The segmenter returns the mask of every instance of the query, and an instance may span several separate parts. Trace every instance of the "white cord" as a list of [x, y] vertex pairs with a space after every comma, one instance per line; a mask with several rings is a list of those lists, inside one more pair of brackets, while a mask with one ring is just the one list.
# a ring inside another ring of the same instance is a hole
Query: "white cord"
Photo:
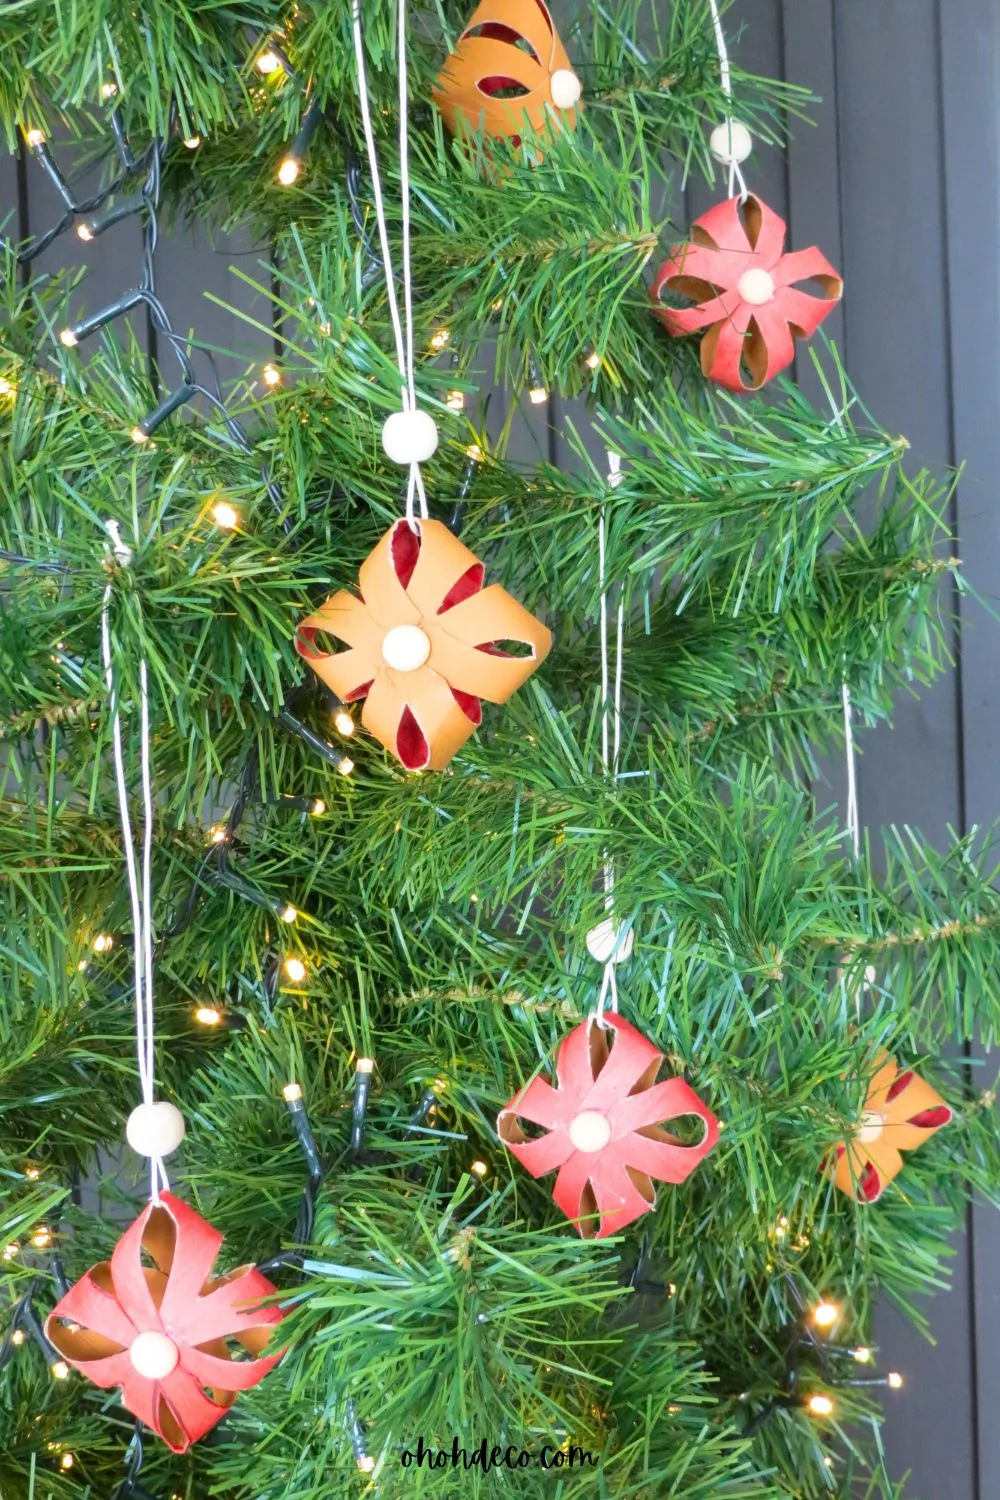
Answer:
[[[731, 71], [727, 45], [718, 4], [718, 0], [708, 0], [719, 59], [721, 85], [729, 105], [731, 105], [732, 97]], [[731, 198], [735, 195], [736, 184], [739, 185], [741, 198], [745, 198], [747, 194], [746, 183], [740, 166], [730, 155], [728, 192]], [[728, 109], [726, 122], [730, 129], [730, 154], [732, 150], [731, 130], [733, 124], [731, 110]]]
[[[378, 225], [381, 251], [401, 385], [402, 410], [416, 411], [414, 367], [413, 304], [410, 245], [410, 185], [408, 155], [408, 97], [406, 31], [406, 0], [398, 0], [399, 130], [403, 281], [405, 335], [397, 295], [370, 106], [362, 32], [360, 0], [353, 0], [352, 13], [354, 44], [358, 77], [359, 99]], [[410, 465], [406, 503], [406, 518], [412, 529], [416, 531], [415, 502], [419, 498], [421, 519], [427, 519], [429, 514], [421, 470], [418, 462]]]
[[860, 825], [857, 789], [856, 763], [852, 719], [852, 706], [849, 688], [845, 680], [842, 684], [842, 690], [847, 778], [847, 822], [852, 842], [855, 858], [860, 857]]
[[[110, 621], [112, 586], [110, 579], [102, 596], [101, 635], [104, 672], [112, 718], [113, 756], [133, 923], [133, 947], [137, 1065], [143, 1104], [153, 1104], [155, 1096], [155, 1045], [151, 879], [153, 816], [150, 749], [148, 674], [145, 658], [140, 658], [140, 750], [144, 821], [142, 848], [141, 888], [136, 860], [126, 784], [119, 698], [113, 667]], [[110, 519], [104, 523], [112, 544], [110, 550], [121, 566], [130, 566], [133, 554], [120, 535], [117, 523]], [[159, 1204], [160, 1188], [170, 1189], [162, 1158], [152, 1157], [150, 1163], [151, 1199]]]
[[[616, 626], [616, 652], [613, 699], [609, 704], [610, 672], [608, 649], [608, 600], [606, 570], [607, 530], [606, 504], [601, 503], [598, 535], [599, 553], [600, 623], [601, 647], [602, 761], [606, 773], [617, 779], [619, 768], [621, 741], [621, 712], [624, 615], [624, 598], [619, 598]], [[616, 930], [613, 950], [605, 963], [596, 1013], [599, 1024], [607, 1007], [618, 1012], [616, 969], [620, 956], [621, 933]], [[612, 917], [614, 902], [614, 867], [610, 857], [605, 857], [603, 864], [603, 877], [606, 911]], [[622, 481], [620, 454], [609, 451], [607, 484], [612, 490]]]

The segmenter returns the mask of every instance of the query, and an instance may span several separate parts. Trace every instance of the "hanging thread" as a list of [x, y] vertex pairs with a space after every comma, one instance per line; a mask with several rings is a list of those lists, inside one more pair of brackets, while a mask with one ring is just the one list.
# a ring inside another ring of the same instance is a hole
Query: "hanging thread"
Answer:
[[[620, 594], [616, 616], [616, 641], [613, 696], [611, 692], [611, 676], [608, 647], [609, 618], [607, 578], [607, 524], [606, 503], [601, 503], [598, 533], [600, 608], [602, 721], [601, 726], [602, 760], [605, 773], [617, 780], [619, 768], [621, 741], [621, 713], [624, 600]], [[606, 855], [602, 868], [606, 910], [611, 924], [613, 947], [605, 962], [596, 1013], [599, 1023], [606, 1009], [618, 1010], [616, 964], [626, 955], [622, 950], [627, 935], [614, 925], [613, 911], [615, 879], [613, 861]], [[615, 489], [622, 479], [620, 455], [608, 450], [608, 488]]]
[[[410, 243], [410, 185], [408, 155], [408, 85], [406, 15], [406, 0], [398, 0], [399, 127], [400, 177], [402, 221], [403, 318], [400, 314], [372, 122], [363, 41], [360, 0], [353, 0], [352, 15], [360, 107], [372, 185], [387, 292], [401, 383], [402, 408], [406, 412], [416, 411], [414, 363], [413, 306]], [[406, 503], [406, 518], [412, 530], [416, 530], [415, 503], [419, 498], [421, 519], [427, 519], [429, 514], [421, 470], [418, 461], [410, 464]]]
[[852, 718], [852, 703], [848, 684], [842, 681], [842, 694], [847, 778], [847, 822], [855, 858], [860, 857], [860, 825], [857, 783], [855, 749]]
[[[120, 708], [120, 696], [114, 673], [110, 621], [113, 584], [110, 578], [104, 590], [101, 614], [101, 636], [104, 673], [112, 721], [113, 757], [133, 924], [134, 999], [138, 1072], [143, 1104], [153, 1105], [155, 1093], [155, 1039], [153, 977], [153, 945], [151, 880], [153, 819], [147, 662], [142, 656], [139, 665], [140, 699], [140, 751], [143, 817], [141, 881], [136, 859], [126, 783]], [[109, 552], [123, 568], [131, 565], [133, 552], [123, 540], [115, 520], [104, 522], [111, 544]], [[160, 1191], [170, 1189], [162, 1158], [150, 1157], [150, 1184], [152, 1201], [158, 1204]]]
[[[727, 110], [726, 123], [730, 131], [730, 152], [732, 149], [732, 133], [733, 119], [731, 110], [732, 90], [730, 60], [719, 8], [718, 0], [708, 0], [720, 67], [720, 82], [727, 101]], [[730, 198], [734, 196], [738, 184], [741, 198], [745, 198], [748, 190], [740, 165], [730, 155], [728, 190]]]

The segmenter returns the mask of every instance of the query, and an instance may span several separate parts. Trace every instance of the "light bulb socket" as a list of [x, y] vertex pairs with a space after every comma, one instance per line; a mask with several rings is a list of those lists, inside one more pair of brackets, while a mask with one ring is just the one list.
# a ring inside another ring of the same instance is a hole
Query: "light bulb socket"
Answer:
[[374, 1064], [370, 1058], [359, 1058], [356, 1065], [354, 1092], [352, 1107], [352, 1122], [350, 1144], [352, 1153], [357, 1154], [361, 1149], [363, 1142], [365, 1122], [371, 1085], [371, 1077]]
[[134, 195], [123, 199], [100, 214], [96, 214], [81, 222], [77, 230], [78, 236], [86, 241], [95, 239], [112, 226], [141, 211], [144, 206], [144, 200], [141, 195]]
[[163, 422], [195, 395], [195, 386], [188, 384], [183, 384], [167, 395], [154, 411], [137, 423], [133, 433], [134, 440], [138, 440], [135, 434], [142, 433], [145, 439], [152, 435]]
[[[117, 317], [122, 315], [146, 300], [146, 295], [141, 289], [133, 289], [123, 294], [119, 299], [71, 326], [64, 332], [72, 337], [67, 347], [71, 347]], [[66, 338], [61, 339], [66, 344]]]
[[288, 155], [300, 162], [304, 159], [314, 135], [324, 115], [324, 108], [320, 100], [316, 99], [311, 103], [302, 120], [299, 130], [294, 138]]

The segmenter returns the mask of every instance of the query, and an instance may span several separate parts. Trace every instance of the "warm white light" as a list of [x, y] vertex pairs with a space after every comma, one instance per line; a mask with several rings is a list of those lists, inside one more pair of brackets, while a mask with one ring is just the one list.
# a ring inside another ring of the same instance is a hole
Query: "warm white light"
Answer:
[[76, 232], [78, 238], [85, 243], [91, 242], [94, 238], [93, 232], [87, 223], [83, 222], [77, 225]]
[[448, 343], [450, 336], [449, 330], [443, 328], [436, 331], [432, 336], [430, 340], [430, 345], [433, 350], [442, 350]]
[[343, 757], [338, 764], [337, 769], [340, 775], [347, 776], [353, 772], [354, 768], [354, 762], [348, 757]]
[[28, 1166], [25, 1170], [25, 1176], [28, 1180], [37, 1181], [40, 1177], [40, 1169], [36, 1166]]
[[112, 948], [114, 939], [112, 935], [107, 933], [99, 933], [94, 937], [92, 946], [95, 952], [100, 953], [107, 952]]
[[16, 1346], [23, 1344], [25, 1337], [23, 1330], [19, 1329], [16, 1329], [11, 1336], [11, 1342]]
[[296, 182], [300, 174], [302, 164], [300, 160], [292, 156], [286, 156], [280, 164], [277, 175], [278, 182], [284, 186], [291, 186]]
[[274, 387], [281, 384], [282, 378], [281, 372], [273, 363], [269, 363], [263, 367], [262, 374], [262, 378], [267, 386]]
[[300, 1085], [295, 1081], [284, 1086], [283, 1091], [283, 1096], [286, 1102], [290, 1103], [300, 1100], [302, 1096], [302, 1090]]
[[69, 1452], [63, 1454], [60, 1461], [60, 1465], [63, 1470], [68, 1470], [73, 1468], [74, 1464], [74, 1455]]
[[542, 386], [536, 386], [529, 390], [529, 401], [535, 405], [540, 405], [547, 401], [548, 397], [548, 392], [546, 388]]
[[478, 1159], [471, 1163], [470, 1171], [481, 1178], [487, 1174], [488, 1168], [486, 1163]]
[[72, 328], [67, 327], [62, 330], [59, 335], [60, 341], [64, 347], [69, 348], [76, 347], [79, 341], [77, 336]]
[[194, 1018], [199, 1024], [207, 1026], [216, 1026], [220, 1024], [222, 1020], [222, 1014], [218, 1009], [208, 1006], [201, 1006], [196, 1009], [194, 1013]]
[[52, 1238], [51, 1231], [45, 1226], [39, 1226], [31, 1237], [31, 1242], [34, 1247], [40, 1249], [45, 1248], [51, 1244]]
[[212, 509], [212, 516], [216, 525], [223, 529], [234, 529], [239, 523], [239, 514], [235, 507], [227, 502], [222, 501], [215, 504]]
[[0, 376], [0, 397], [8, 395], [12, 392], [13, 388], [12, 384], [7, 378]]
[[189, 150], [195, 150], [201, 145], [201, 137], [197, 135], [194, 135], [184, 139], [183, 144]]
[[51, 1367], [51, 1372], [54, 1378], [58, 1380], [64, 1380], [68, 1378], [70, 1371], [68, 1364], [62, 1360], [57, 1360]]
[[364, 1473], [371, 1473], [374, 1469], [376, 1465], [376, 1458], [370, 1455], [362, 1455], [357, 1460], [357, 1466], [360, 1471]]
[[277, 54], [269, 49], [263, 52], [257, 57], [255, 65], [258, 71], [263, 75], [269, 75], [281, 67], [281, 61]]
[[138, 445], [145, 444], [149, 439], [149, 435], [141, 426], [137, 424], [131, 430], [130, 434], [132, 441]]
[[866, 1346], [859, 1346], [852, 1351], [853, 1357], [856, 1362], [863, 1364], [869, 1364], [872, 1360], [872, 1350]]
[[448, 409], [458, 412], [464, 410], [464, 393], [458, 389], [451, 389], [446, 396], [446, 405]]
[[88, 967], [88, 961], [85, 959], [81, 959], [77, 965], [78, 972], [85, 972]]
[[227, 836], [227, 830], [224, 824], [213, 825], [210, 831], [210, 841], [214, 844], [219, 844], [225, 841]]
[[118, 91], [116, 83], [109, 81], [105, 81], [101, 87], [101, 98], [106, 101], [116, 96]]
[[900, 1389], [903, 1384], [903, 1376], [897, 1372], [890, 1372], [887, 1377], [887, 1382], [890, 1388], [895, 1389]]
[[472, 461], [477, 463], [481, 461], [483, 455], [481, 447], [477, 444], [471, 444], [466, 449], [466, 456]]
[[17, 1242], [10, 1242], [5, 1247], [3, 1251], [3, 1260], [8, 1262], [16, 1257], [19, 1250], [19, 1246]]
[[294, 905], [288, 904], [282, 910], [280, 914], [280, 919], [287, 923], [294, 923], [297, 919], [298, 913]]
[[292, 956], [286, 959], [284, 965], [286, 975], [292, 982], [296, 983], [300, 982], [305, 978], [306, 972], [306, 965], [300, 958]]
[[357, 1073], [365, 1074], [367, 1075], [372, 1073], [375, 1065], [373, 1060], [366, 1057], [357, 1059], [356, 1068]]
[[836, 1322], [839, 1316], [839, 1309], [837, 1305], [823, 1300], [813, 1310], [812, 1317], [817, 1327], [827, 1329], [832, 1327]]
[[324, 815], [327, 809], [327, 806], [324, 800], [318, 798], [313, 801], [310, 810], [311, 815], [318, 817]]
[[812, 1415], [825, 1417], [832, 1415], [834, 1408], [833, 1401], [827, 1396], [818, 1394], [810, 1397], [807, 1404], [809, 1410]]
[[336, 730], [344, 737], [350, 737], [355, 731], [355, 723], [351, 715], [341, 708], [335, 715], [334, 722]]
[[37, 128], [31, 128], [26, 134], [26, 140], [28, 145], [33, 148], [37, 148], [45, 143], [45, 137], [43, 132]]
[[595, 351], [587, 355], [584, 362], [587, 368], [591, 370], [595, 370], [599, 368], [601, 363], [601, 356]]

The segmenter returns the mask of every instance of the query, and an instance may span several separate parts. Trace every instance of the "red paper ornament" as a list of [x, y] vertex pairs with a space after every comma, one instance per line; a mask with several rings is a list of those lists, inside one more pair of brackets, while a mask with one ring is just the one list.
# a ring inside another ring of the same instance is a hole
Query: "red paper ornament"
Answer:
[[[496, 583], [484, 587], [485, 565], [440, 522], [424, 519], [415, 532], [404, 519], [394, 524], [362, 564], [359, 573], [360, 598], [341, 589], [299, 625], [296, 648], [317, 674], [345, 703], [365, 698], [361, 722], [408, 770], [442, 769], [482, 722], [481, 699], [501, 704], [532, 675], [551, 649], [549, 630]], [[343, 642], [348, 649], [330, 654], [317, 649], [316, 636], [321, 630]], [[527, 654], [508, 654], [505, 642], [523, 644]]]
[[[788, 366], [794, 358], [794, 339], [810, 336], [839, 301], [844, 286], [841, 279], [817, 247], [784, 253], [786, 222], [758, 198], [749, 193], [744, 200], [737, 196], [712, 208], [693, 222], [690, 243], [673, 249], [670, 259], [656, 275], [651, 291], [658, 308], [656, 314], [671, 334], [678, 336], [705, 329], [700, 352], [704, 376], [734, 391], [756, 390]], [[664, 291], [690, 298], [697, 306], [672, 307], [661, 304]], [[824, 295], [818, 297], [798, 287], [803, 282], [814, 282]]]
[[[46, 1334], [60, 1356], [100, 1388], [121, 1387], [123, 1405], [180, 1454], [225, 1416], [238, 1391], [254, 1387], [277, 1363], [281, 1352], [260, 1358], [234, 1359], [226, 1341], [234, 1338], [252, 1356], [259, 1355], [284, 1314], [276, 1305], [258, 1305], [276, 1290], [257, 1268], [245, 1266], [215, 1279], [210, 1274], [224, 1237], [197, 1213], [167, 1191], [156, 1205], [151, 1202], [118, 1242], [110, 1260], [93, 1267], [61, 1299], [46, 1321]], [[143, 1265], [144, 1252], [154, 1266]]]
[[[584, 1237], [606, 1237], [616, 1233], [655, 1206], [653, 1179], [674, 1184], [683, 1183], [718, 1142], [719, 1122], [688, 1084], [679, 1077], [656, 1083], [663, 1054], [619, 1015], [608, 1013], [600, 1023], [594, 1015], [573, 1030], [561, 1043], [556, 1062], [557, 1088], [537, 1076], [499, 1113], [498, 1135], [535, 1178], [559, 1169], [552, 1197]], [[659, 1126], [681, 1115], [695, 1115], [704, 1122], [705, 1135], [698, 1145], [683, 1146]], [[549, 1133], [531, 1140], [522, 1128], [521, 1119], [546, 1128]]]

